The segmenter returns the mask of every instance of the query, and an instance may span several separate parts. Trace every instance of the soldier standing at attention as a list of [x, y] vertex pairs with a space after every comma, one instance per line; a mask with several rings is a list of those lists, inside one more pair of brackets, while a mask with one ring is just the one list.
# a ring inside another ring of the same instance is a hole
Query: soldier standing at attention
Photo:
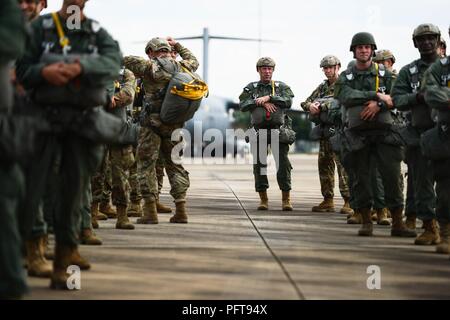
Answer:
[[352, 142], [349, 147], [348, 161], [354, 172], [354, 197], [355, 209], [360, 211], [362, 219], [362, 227], [359, 231], [359, 236], [373, 236], [373, 226], [371, 216], [371, 209], [373, 205], [373, 196], [371, 176], [372, 161], [375, 161], [382, 178], [385, 192], [386, 203], [391, 212], [393, 220], [391, 232], [392, 236], [408, 237], [415, 236], [415, 232], [407, 229], [404, 224], [402, 218], [404, 201], [399, 179], [400, 173], [400, 166], [403, 156], [400, 142], [392, 138], [391, 127], [393, 121], [390, 111], [393, 107], [393, 103], [389, 94], [392, 83], [392, 74], [382, 66], [372, 61], [377, 47], [373, 36], [369, 33], [363, 32], [354, 35], [350, 48], [356, 60], [356, 65], [341, 74], [336, 84], [335, 97], [343, 104], [346, 109], [348, 124], [345, 134]]
[[413, 139], [406, 139], [411, 142], [407, 147], [407, 161], [412, 170], [409, 174], [412, 175], [416, 212], [419, 219], [423, 221], [425, 230], [415, 241], [415, 245], [429, 245], [436, 244], [440, 242], [436, 219], [435, 206], [436, 199], [435, 195], [433, 165], [425, 156], [419, 143], [421, 134], [435, 126], [430, 108], [425, 101], [424, 96], [424, 92], [420, 88], [424, 73], [438, 58], [437, 50], [440, 37], [440, 32], [438, 28], [431, 24], [421, 24], [413, 31], [413, 39], [414, 45], [419, 51], [421, 57], [402, 68], [392, 90], [392, 95], [395, 107], [401, 111], [411, 111], [411, 124], [409, 132], [414, 135]]
[[[319, 126], [324, 126], [324, 132], [320, 141], [320, 146], [318, 162], [319, 174], [322, 194], [324, 199], [322, 203], [312, 208], [313, 212], [335, 212], [333, 197], [334, 199], [335, 166], [337, 168], [339, 179], [339, 184], [341, 195], [344, 200], [344, 205], [340, 212], [343, 214], [350, 215], [354, 212], [350, 207], [349, 201], [350, 199], [350, 193], [348, 185], [348, 176], [336, 155], [332, 150], [329, 138], [326, 134], [326, 130], [330, 130], [330, 126], [320, 123]], [[338, 80], [341, 63], [337, 57], [330, 55], [322, 59], [320, 65], [327, 79], [321, 83], [305, 101], [301, 103], [301, 107], [313, 117], [320, 118], [320, 113], [326, 113], [325, 104], [323, 105], [316, 99], [334, 99], [334, 92], [335, 82]]]
[[[436, 213], [439, 224], [441, 243], [436, 246], [436, 253], [450, 254], [450, 153], [450, 137], [449, 133], [450, 121], [450, 57], [447, 56], [435, 62], [431, 66], [426, 72], [424, 78], [425, 102], [437, 112], [438, 120], [438, 124], [437, 129], [441, 138], [438, 147], [438, 153], [442, 153], [442, 150], [447, 150], [446, 156], [440, 155], [440, 159], [433, 161], [436, 186], [437, 201], [436, 206]], [[450, 34], [450, 26], [449, 28], [449, 36]]]
[[[258, 60], [256, 67], [260, 77], [259, 81], [248, 84], [244, 89], [239, 98], [241, 111], [245, 112], [248, 111], [252, 113], [252, 124], [257, 133], [257, 157], [256, 162], [253, 166], [253, 171], [255, 179], [255, 188], [260, 197], [260, 204], [257, 210], [268, 210], [269, 207], [268, 202], [267, 190], [269, 186], [267, 175], [267, 157], [268, 145], [271, 145], [272, 150], [275, 150], [270, 140], [271, 136], [270, 130], [279, 129], [285, 122], [285, 110], [291, 107], [294, 95], [289, 86], [282, 82], [272, 80], [273, 73], [275, 69], [275, 62], [272, 58], [264, 57]], [[289, 143], [283, 142], [280, 134], [279, 141], [279, 150], [277, 167], [277, 179], [279, 187], [282, 192], [282, 207], [283, 211], [292, 211], [293, 208], [290, 201], [291, 179], [291, 173], [292, 167], [288, 157], [289, 147]], [[261, 146], [261, 135], [265, 133], [267, 138], [265, 142], [266, 153], [262, 155], [259, 149]], [[259, 157], [265, 157], [263, 160]]]

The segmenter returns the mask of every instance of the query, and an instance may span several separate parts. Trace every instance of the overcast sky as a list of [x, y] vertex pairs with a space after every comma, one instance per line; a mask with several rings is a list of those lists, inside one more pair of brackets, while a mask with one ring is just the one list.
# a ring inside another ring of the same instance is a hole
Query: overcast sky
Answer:
[[[212, 35], [254, 38], [260, 37], [280, 41], [279, 43], [259, 43], [212, 40], [210, 45], [209, 83], [211, 94], [237, 99], [243, 87], [249, 82], [259, 80], [254, 66], [260, 56], [271, 56], [276, 60], [277, 66], [274, 78], [285, 82], [290, 85], [296, 96], [294, 104], [298, 106], [324, 78], [319, 66], [321, 58], [328, 54], [336, 54], [345, 65], [353, 58], [349, 50], [351, 39], [356, 32], [367, 31], [373, 33], [379, 48], [392, 50], [397, 59], [396, 70], [418, 57], [418, 51], [414, 48], [411, 38], [413, 30], [418, 24], [429, 22], [438, 25], [448, 43], [450, 0], [405, 1], [379, 0], [373, 2], [352, 0], [336, 1], [317, 0], [309, 2], [286, 0], [176, 0], [169, 1], [133, 0], [92, 0], [87, 2], [85, 11], [88, 16], [97, 20], [119, 41], [124, 55], [131, 54], [145, 56], [144, 51], [145, 42], [154, 36], [168, 36], [179, 37], [200, 35], [204, 27], [208, 27]], [[199, 40], [179, 41], [194, 52], [202, 63], [202, 42]], [[47, 12], [59, 9], [62, 0], [50, 0]], [[198, 70], [202, 74], [202, 64]]]

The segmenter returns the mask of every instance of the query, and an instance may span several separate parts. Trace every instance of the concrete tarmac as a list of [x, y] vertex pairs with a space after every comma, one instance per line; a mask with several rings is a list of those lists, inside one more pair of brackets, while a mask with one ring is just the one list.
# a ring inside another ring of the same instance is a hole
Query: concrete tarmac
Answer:
[[[80, 251], [93, 265], [92, 270], [81, 273], [81, 290], [73, 292], [61, 292], [48, 289], [49, 279], [29, 278], [31, 293], [27, 299], [151, 299], [161, 300], [200, 299], [401, 299], [450, 299], [450, 261], [448, 255], [434, 254], [434, 246], [414, 246], [414, 238], [390, 238], [390, 228], [375, 225], [373, 238], [356, 237], [359, 226], [346, 225], [346, 217], [338, 212], [343, 203], [337, 187], [335, 193], [336, 213], [312, 213], [311, 208], [322, 200], [317, 167], [317, 155], [292, 155], [293, 175], [293, 212], [281, 212], [281, 193], [277, 185], [274, 166], [269, 171], [270, 190], [269, 188], [270, 211], [262, 212], [255, 210], [260, 200], [255, 192], [251, 165], [201, 164], [185, 165], [190, 174], [191, 186], [188, 196], [189, 225], [175, 225], [169, 223], [170, 214], [159, 214], [160, 225], [137, 225], [134, 231], [115, 230], [115, 220], [101, 222], [96, 234], [105, 242], [101, 247], [81, 246]], [[165, 178], [162, 202], [174, 206], [168, 192], [168, 182]], [[380, 271], [376, 282], [372, 282], [372, 270]], [[381, 288], [372, 290], [367, 287], [379, 283]]]

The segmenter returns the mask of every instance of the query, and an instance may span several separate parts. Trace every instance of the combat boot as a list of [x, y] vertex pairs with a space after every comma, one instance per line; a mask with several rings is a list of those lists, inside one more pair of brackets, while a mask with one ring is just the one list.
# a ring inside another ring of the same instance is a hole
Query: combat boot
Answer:
[[101, 220], [107, 220], [107, 217], [99, 212], [99, 203], [97, 202], [92, 202], [91, 205], [91, 222], [92, 226], [94, 229], [98, 229], [99, 228], [99, 224], [98, 221]]
[[95, 233], [89, 228], [82, 230], [80, 236], [80, 243], [84, 245], [102, 245], [102, 241], [95, 235]]
[[135, 217], [139, 218], [142, 217], [143, 213], [142, 208], [140, 201], [138, 202], [131, 202], [127, 209], [127, 213], [128, 217]]
[[[117, 217], [117, 211], [113, 208], [109, 202], [101, 202], [99, 208], [100, 213], [103, 213], [108, 218], [112, 219], [116, 219]], [[102, 219], [97, 219], [100, 220]]]
[[335, 210], [333, 198], [324, 198], [324, 199], [318, 206], [314, 206], [312, 209], [312, 212], [335, 212]]
[[143, 217], [138, 219], [136, 223], [139, 224], [158, 224], [158, 219], [156, 206], [156, 202], [154, 201], [148, 201], [146, 200], [144, 204], [143, 213]]
[[437, 221], [434, 219], [430, 219], [432, 220], [427, 220], [423, 221], [424, 227], [425, 227], [425, 231], [420, 235], [419, 235], [415, 241], [416, 246], [417, 245], [432, 245], [439, 244], [440, 242], [439, 229], [438, 231]]
[[53, 272], [51, 278], [50, 288], [56, 290], [69, 290], [68, 285], [67, 287], [67, 282], [69, 275], [67, 272], [68, 267], [72, 264], [71, 258], [76, 247], [75, 245], [71, 246], [64, 245], [60, 245], [56, 244], [55, 249], [55, 259], [53, 262]]
[[188, 217], [186, 213], [186, 209], [185, 207], [186, 201], [184, 200], [180, 201], [175, 201], [176, 208], [175, 215], [170, 218], [170, 223], [177, 223], [184, 224], [188, 223]]
[[257, 209], [257, 210], [264, 211], [268, 210], [269, 206], [268, 201], [267, 191], [262, 191], [264, 192], [259, 192], [260, 199], [260, 203]]
[[391, 209], [390, 209], [392, 217], [392, 219], [391, 236], [396, 237], [416, 237], [417, 235], [416, 231], [411, 229], [408, 229], [403, 221], [402, 216], [403, 212], [403, 208], [399, 207], [401, 208]]
[[353, 215], [348, 218], [347, 220], [347, 224], [353, 224], [351, 225], [358, 224], [362, 224], [362, 218], [361, 214], [359, 210], [355, 210]]
[[129, 221], [127, 214], [127, 208], [124, 206], [117, 206], [117, 216], [116, 229], [129, 230], [134, 230], [135, 228], [133, 224]]
[[436, 250], [437, 253], [445, 254], [449, 254], [450, 252], [450, 223], [446, 223], [448, 224], [440, 224], [440, 235], [441, 241], [439, 245], [437, 245]]
[[157, 213], [172, 213], [172, 209], [170, 207], [166, 206], [161, 203], [160, 203], [159, 199], [156, 201]]
[[46, 278], [50, 278], [52, 273], [52, 268], [50, 263], [46, 260], [44, 256], [45, 246], [45, 241], [44, 237], [41, 237], [26, 241], [27, 262], [28, 268], [28, 275], [32, 277]]
[[76, 265], [82, 270], [89, 270], [91, 267], [91, 265], [88, 260], [81, 256], [78, 250], [78, 248], [79, 247], [75, 246], [71, 253], [70, 262], [71, 265]]
[[347, 216], [351, 216], [354, 212], [354, 211], [350, 206], [349, 200], [348, 198], [344, 198], [344, 204], [340, 211], [341, 214], [346, 214]]
[[373, 225], [371, 217], [371, 208], [364, 208], [360, 210], [362, 221], [362, 226], [358, 233], [359, 236], [364, 236], [368, 237], [373, 236]]
[[414, 213], [406, 217], [406, 221], [405, 223], [407, 228], [412, 230], [416, 230], [416, 214]]
[[378, 225], [389, 226], [391, 225], [390, 221], [388, 220], [387, 211], [388, 211], [387, 208], [382, 208], [384, 209], [377, 209], [377, 223]]
[[293, 207], [290, 200], [290, 192], [288, 191], [282, 191], [282, 211], [293, 211]]

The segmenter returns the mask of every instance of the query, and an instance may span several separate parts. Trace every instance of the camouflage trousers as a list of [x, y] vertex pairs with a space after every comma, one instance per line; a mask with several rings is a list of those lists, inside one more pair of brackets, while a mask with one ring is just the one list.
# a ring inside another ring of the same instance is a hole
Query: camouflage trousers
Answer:
[[[133, 151], [134, 159], [135, 159], [133, 163], [129, 169], [129, 174], [128, 181], [130, 188], [130, 201], [134, 203], [138, 203], [142, 200], [142, 196], [140, 190], [139, 180], [138, 173], [138, 165], [136, 153], [135, 148]], [[164, 174], [164, 160], [160, 151], [156, 164], [155, 168], [156, 172], [158, 187], [158, 198], [163, 186]]]
[[112, 184], [111, 167], [109, 149], [105, 147], [105, 153], [102, 162], [100, 166], [92, 177], [91, 179], [92, 191], [92, 202], [104, 202], [109, 203], [111, 197], [112, 191]]
[[172, 150], [178, 143], [171, 141], [171, 133], [178, 128], [163, 126], [159, 128], [142, 127], [139, 134], [137, 154], [138, 158], [138, 168], [141, 192], [143, 198], [149, 201], [156, 201], [158, 198], [158, 187], [156, 170], [156, 166], [160, 152], [165, 162], [165, 167], [171, 187], [170, 193], [176, 201], [185, 200], [187, 191], [190, 185], [189, 178], [189, 174], [180, 163], [180, 159], [172, 159]]
[[139, 203], [142, 199], [139, 182], [138, 162], [137, 159], [137, 152], [136, 148], [133, 148], [133, 151], [134, 161], [129, 170], [128, 182], [130, 187], [130, 201], [134, 203]]
[[[267, 143], [264, 147], [265, 142], [260, 144], [260, 137], [258, 136], [256, 143], [251, 145], [252, 151], [256, 149], [257, 159], [253, 166], [253, 172], [255, 180], [255, 192], [265, 192], [269, 187], [269, 183], [267, 175], [267, 156], [269, 148], [269, 144], [274, 153], [274, 148], [271, 144], [270, 137], [270, 133], [267, 138]], [[278, 157], [274, 157], [277, 168], [277, 182], [281, 191], [289, 192], [292, 189], [291, 184], [291, 174], [292, 166], [288, 158], [289, 150], [289, 144], [279, 143]], [[261, 146], [262, 147], [266, 148], [266, 154], [260, 151]], [[265, 130], [264, 128], [259, 130]]]
[[331, 142], [327, 139], [321, 139], [320, 142], [320, 147], [318, 161], [319, 174], [321, 187], [321, 191], [324, 198], [334, 198], [335, 172], [335, 167], [337, 167], [338, 174], [339, 178], [339, 185], [341, 196], [345, 199], [350, 199], [350, 193], [348, 183], [348, 176], [345, 170], [340, 161], [333, 151], [331, 147]]
[[128, 203], [127, 173], [130, 168], [135, 161], [132, 146], [111, 146], [109, 150], [111, 165], [112, 187], [112, 201], [113, 205], [126, 207]]

